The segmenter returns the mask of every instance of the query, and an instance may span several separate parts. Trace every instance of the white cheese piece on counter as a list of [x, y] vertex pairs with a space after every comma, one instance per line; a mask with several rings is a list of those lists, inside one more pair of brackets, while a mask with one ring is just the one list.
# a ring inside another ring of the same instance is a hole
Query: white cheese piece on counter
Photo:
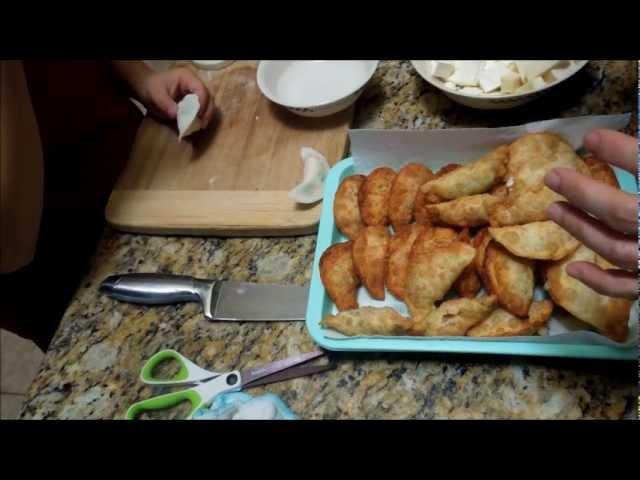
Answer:
[[522, 83], [519, 75], [513, 72], [509, 72], [511, 73], [506, 74], [501, 77], [501, 89], [503, 93], [512, 93], [516, 91], [520, 87]]
[[461, 86], [473, 87], [477, 86], [478, 79], [477, 78], [479, 72], [483, 65], [483, 61], [455, 61], [455, 72], [447, 79], [450, 81]]
[[437, 61], [432, 61], [432, 75], [437, 78], [444, 80], [448, 79], [455, 71], [455, 65], [451, 62], [440, 61], [436, 60]]
[[523, 80], [531, 80], [541, 75], [555, 67], [560, 61], [558, 60], [518, 60], [516, 63], [519, 72], [523, 78]]

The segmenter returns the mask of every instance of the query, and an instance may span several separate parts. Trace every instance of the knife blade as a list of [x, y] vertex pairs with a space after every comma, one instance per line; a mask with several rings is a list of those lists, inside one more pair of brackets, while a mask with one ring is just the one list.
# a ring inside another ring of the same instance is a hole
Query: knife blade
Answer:
[[100, 291], [114, 299], [131, 303], [150, 305], [162, 305], [189, 302], [200, 302], [206, 319], [224, 321], [305, 321], [308, 296], [308, 288], [290, 285], [260, 284], [243, 282], [207, 280], [186, 276], [159, 274], [125, 274], [106, 277], [100, 287]]

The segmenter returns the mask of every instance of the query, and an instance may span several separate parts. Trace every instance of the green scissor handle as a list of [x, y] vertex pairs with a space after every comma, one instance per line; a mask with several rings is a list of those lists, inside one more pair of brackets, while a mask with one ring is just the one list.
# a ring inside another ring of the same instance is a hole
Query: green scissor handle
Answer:
[[239, 391], [243, 385], [240, 371], [233, 371], [222, 374], [195, 387], [180, 391], [162, 395], [138, 402], [132, 405], [127, 412], [125, 418], [131, 420], [135, 419], [142, 413], [146, 411], [159, 410], [167, 409], [173, 407], [186, 400], [190, 402], [192, 407], [186, 419], [191, 419], [197, 410], [207, 404], [218, 395], [226, 392]]
[[125, 418], [128, 420], [134, 420], [143, 412], [155, 410], [164, 410], [175, 406], [188, 399], [192, 407], [186, 419], [190, 419], [193, 415], [204, 403], [200, 394], [193, 388], [185, 390], [166, 394], [138, 402], [132, 405], [128, 410]]
[[[175, 350], [162, 350], [151, 357], [144, 365], [141, 372], [141, 380], [148, 384], [159, 385], [182, 384], [197, 382], [218, 375], [217, 373], [205, 370], [199, 367]], [[179, 366], [179, 370], [176, 375], [171, 378], [160, 378], [154, 377], [153, 372], [156, 367], [165, 360], [174, 360], [178, 362]]]

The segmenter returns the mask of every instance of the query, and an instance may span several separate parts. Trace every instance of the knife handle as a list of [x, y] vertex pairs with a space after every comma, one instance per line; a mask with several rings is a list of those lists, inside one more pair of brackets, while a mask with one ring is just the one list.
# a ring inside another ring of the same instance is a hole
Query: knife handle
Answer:
[[109, 276], [101, 284], [100, 291], [117, 300], [132, 303], [150, 305], [158, 305], [188, 302], [203, 302], [211, 289], [213, 282], [202, 280], [187, 276], [148, 273], [146, 274], [135, 273], [129, 274]]

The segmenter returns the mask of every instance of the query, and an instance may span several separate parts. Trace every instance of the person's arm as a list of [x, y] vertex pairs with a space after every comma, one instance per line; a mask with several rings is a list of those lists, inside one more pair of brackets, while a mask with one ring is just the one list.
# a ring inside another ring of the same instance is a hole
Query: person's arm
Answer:
[[44, 187], [43, 178], [43, 156], [38, 128], [29, 93], [26, 79], [21, 61], [0, 61], [0, 150], [0, 274], [14, 272], [28, 265], [34, 258], [40, 227]]
[[141, 102], [153, 113], [163, 118], [172, 120], [176, 118], [177, 112], [177, 104], [186, 94], [195, 93], [198, 97], [200, 104], [199, 116], [205, 128], [208, 125], [214, 113], [213, 99], [203, 82], [190, 70], [186, 68], [178, 68], [163, 72], [156, 72], [142, 61], [113, 61], [113, 66], [132, 91], [135, 98]]
[[[546, 185], [565, 197], [568, 201], [553, 204], [547, 211], [550, 218], [559, 224], [575, 237], [610, 262], [620, 268], [605, 270], [594, 264], [586, 262], [575, 262], [567, 265], [567, 273], [581, 281], [599, 293], [610, 296], [634, 299], [638, 298], [638, 197], [621, 191], [585, 176], [573, 170], [559, 168], [550, 171], [545, 178]], [[595, 130], [585, 137], [585, 146], [599, 159], [635, 174], [637, 170], [638, 150], [637, 139], [618, 132], [607, 130]]]

